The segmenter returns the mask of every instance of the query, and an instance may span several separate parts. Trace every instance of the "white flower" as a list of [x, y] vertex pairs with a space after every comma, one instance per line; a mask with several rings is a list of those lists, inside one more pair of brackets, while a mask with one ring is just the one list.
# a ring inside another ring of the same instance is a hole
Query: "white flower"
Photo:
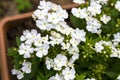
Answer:
[[58, 54], [56, 57], [55, 59], [54, 57], [54, 64], [58, 66], [59, 67], [61, 67], [66, 66], [67, 62], [67, 57], [66, 56], [62, 54]]
[[[45, 30], [46, 28], [48, 30], [52, 27], [51, 24], [57, 24], [62, 21], [64, 21], [64, 19], [68, 18], [68, 14], [66, 10], [63, 10], [61, 6], [59, 5], [54, 4], [54, 3], [43, 0], [44, 1], [40, 1], [40, 5], [37, 7], [40, 8], [33, 13], [33, 17], [34, 19], [38, 19], [40, 20], [36, 21], [36, 25], [41, 29]], [[45, 19], [47, 21], [42, 21]], [[47, 28], [45, 27], [47, 24]], [[43, 28], [41, 27], [44, 26]], [[42, 23], [43, 22], [45, 23]]]
[[50, 43], [53, 47], [55, 44], [59, 44], [63, 42], [64, 38], [61, 34], [54, 31], [51, 31], [50, 41], [51, 39]]
[[56, 25], [55, 29], [63, 34], [68, 35], [70, 35], [74, 30], [69, 26], [68, 26], [66, 22], [58, 22], [60, 23]]
[[85, 34], [86, 36], [86, 32], [83, 31], [85, 30], [79, 30], [77, 27], [71, 35], [73, 39], [74, 38], [81, 41], [86, 41]]
[[36, 17], [38, 19], [44, 19], [46, 15], [47, 11], [45, 10], [40, 10], [38, 9], [34, 11], [32, 16], [36, 21]]
[[25, 41], [25, 44], [32, 44], [35, 40], [36, 37], [40, 35], [40, 34], [37, 33], [37, 30], [33, 29], [32, 28], [31, 32], [27, 30], [23, 32], [23, 34], [20, 38], [21, 41]]
[[120, 58], [120, 49], [118, 49], [114, 46], [112, 46], [111, 49], [112, 54], [110, 54], [110, 57], [115, 57]]
[[44, 43], [44, 44], [41, 45], [43, 46], [37, 47], [35, 48], [36, 54], [37, 57], [41, 58], [46, 55], [48, 54], [49, 44]]
[[101, 10], [102, 6], [96, 2], [94, 1], [90, 3], [90, 5], [87, 10], [89, 11], [92, 16], [96, 16], [96, 14], [100, 14], [101, 12]]
[[18, 79], [22, 79], [24, 76], [22, 72], [20, 71], [17, 72], [17, 77]]
[[23, 62], [22, 64], [22, 68], [21, 68], [23, 72], [28, 73], [32, 72], [31, 71], [31, 67], [32, 63], [30, 62]]
[[60, 8], [57, 13], [59, 16], [57, 17], [61, 20], [59, 21], [65, 21], [63, 20], [68, 18], [68, 14], [66, 10], [64, 10], [61, 8]]
[[74, 38], [72, 38], [71, 37], [70, 42], [74, 48], [75, 47], [80, 43], [80, 42], [81, 41]]
[[120, 42], [120, 32], [116, 32], [118, 33], [114, 34], [114, 39], [111, 41], [118, 43]]
[[115, 5], [115, 7], [119, 12], [120, 10], [120, 1], [118, 0]]
[[96, 43], [95, 44], [95, 48], [96, 52], [101, 52], [104, 48], [103, 43], [106, 47], [107, 45], [111, 50], [112, 44], [109, 40], [109, 42], [103, 41], [102, 40]]
[[85, 0], [73, 0], [74, 3], [82, 4], [85, 3]]
[[46, 64], [47, 69], [50, 70], [52, 68], [53, 68], [54, 65], [53, 60], [47, 57], [46, 60], [45, 64]]
[[13, 75], [16, 75], [18, 71], [19, 70], [13, 69], [11, 71]]
[[82, 9], [78, 8], [72, 8], [71, 12], [72, 12], [73, 15], [79, 18], [83, 19], [87, 17], [88, 16], [87, 11], [87, 9], [85, 8]]
[[120, 74], [117, 78], [117, 80], [120, 80]]
[[34, 43], [35, 46], [41, 46], [42, 44], [42, 40], [41, 35], [40, 35], [36, 37]]
[[42, 37], [42, 42], [48, 44], [49, 44], [48, 37], [50, 36], [46, 35], [45, 37]]
[[56, 75], [49, 78], [49, 80], [64, 80], [62, 76], [58, 74], [56, 74]]
[[46, 16], [48, 16], [48, 21], [54, 24], [56, 24], [60, 21], [59, 20], [57, 13], [50, 13]]
[[73, 54], [72, 58], [74, 61], [79, 58], [79, 54], [78, 53], [74, 53], [76, 54]]
[[87, 80], [97, 80], [94, 78], [86, 78], [88, 79], [84, 79]]
[[68, 63], [66, 64], [70, 67], [73, 67], [75, 61], [79, 58], [79, 54], [78, 53], [74, 53], [76, 54], [73, 54], [71, 58], [70, 58]]
[[61, 43], [62, 47], [61, 49], [66, 50], [64, 49], [69, 49], [70, 45], [70, 43], [63, 43], [65, 42]]
[[87, 25], [86, 29], [90, 32], [99, 34], [101, 32], [100, 27], [101, 29], [101, 25], [99, 21], [95, 18], [90, 17], [85, 21], [87, 21]]
[[40, 1], [40, 6], [39, 4], [38, 9], [40, 9], [41, 11], [41, 9], [45, 10], [49, 10], [53, 7], [50, 6], [54, 3], [50, 2], [46, 2], [45, 0], [41, 0], [43, 1]]
[[52, 29], [53, 27], [54, 29], [54, 25], [53, 25], [46, 20], [47, 19], [43, 19], [41, 20], [36, 20], [36, 26], [42, 30], [48, 30], [48, 31]]
[[101, 5], [106, 4], [108, 4], [106, 3], [110, 0], [90, 0], [96, 2], [99, 4], [103, 4]]
[[69, 67], [66, 67], [62, 72], [63, 75], [65, 80], [74, 80], [75, 76], [75, 72], [76, 73], [74, 68], [70, 69]]
[[30, 58], [31, 57], [30, 54], [34, 52], [34, 48], [31, 47], [31, 45], [25, 45], [23, 42], [20, 46], [20, 47], [19, 51], [18, 49], [19, 55], [24, 55], [24, 58]]
[[18, 80], [19, 79], [22, 79], [24, 77], [23, 73], [19, 70], [15, 69], [12, 69], [12, 73], [13, 75], [17, 75]]
[[101, 45], [103, 44], [100, 40], [100, 42], [95, 43], [95, 48], [96, 52], [100, 52], [105, 48]]
[[20, 38], [21, 41], [25, 41], [27, 39], [26, 36], [29, 32], [30, 34], [30, 31], [29, 30], [25, 30], [24, 32], [23, 30], [23, 34]]
[[100, 19], [101, 19], [101, 22], [102, 20], [104, 24], [107, 24], [111, 19], [111, 17], [106, 15], [105, 13]]

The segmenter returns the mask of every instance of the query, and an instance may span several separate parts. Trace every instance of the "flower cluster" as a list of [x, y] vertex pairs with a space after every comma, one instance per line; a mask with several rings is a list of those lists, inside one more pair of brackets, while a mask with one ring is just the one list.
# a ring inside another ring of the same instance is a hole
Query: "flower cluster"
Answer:
[[[37, 10], [34, 11], [32, 16], [36, 22], [36, 26], [40, 29], [40, 32], [34, 29], [33, 28], [30, 32], [29, 30], [25, 30], [20, 38], [20, 42], [19, 49], [15, 48], [16, 53], [19, 59], [17, 60], [21, 63], [15, 63], [13, 71], [12, 69], [12, 74], [17, 76], [18, 79], [24, 79], [27, 77], [28, 79], [34, 78], [36, 80], [104, 80], [119, 79], [120, 75], [119, 77], [120, 71], [119, 73], [120, 68], [112, 69], [119, 65], [120, 63], [120, 16], [120, 1], [118, 0], [91, 0], [86, 2], [85, 0], [73, 0], [74, 3], [80, 4], [80, 6], [76, 8], [72, 8], [70, 13], [69, 13], [60, 6], [48, 1], [42, 0], [39, 5]], [[65, 19], [68, 19], [68, 17], [71, 21], [72, 25], [68, 25]], [[28, 73], [31, 77], [28, 78]], [[113, 61], [117, 61], [117, 65], [116, 62]]]

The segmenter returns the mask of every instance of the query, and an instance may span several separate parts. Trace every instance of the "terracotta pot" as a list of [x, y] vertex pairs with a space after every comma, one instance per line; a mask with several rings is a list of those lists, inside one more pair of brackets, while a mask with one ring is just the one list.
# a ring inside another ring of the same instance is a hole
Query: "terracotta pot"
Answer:
[[54, 2], [55, 3], [64, 5], [72, 3], [72, 0], [48, 0]]
[[[23, 14], [10, 17], [4, 18], [4, 19], [0, 21], [0, 56], [1, 58], [0, 59], [1, 63], [0, 61], [1, 66], [1, 70], [2, 80], [14, 80], [12, 76], [11, 78], [10, 66], [11, 68], [10, 64], [11, 62], [7, 54], [7, 49], [8, 47], [7, 40], [8, 42], [7, 37], [7, 33], [10, 29], [11, 28], [15, 27], [20, 24], [27, 20], [33, 18], [31, 17], [32, 13], [32, 12], [28, 13]], [[79, 5], [77, 4], [72, 4], [74, 3], [70, 4], [61, 6], [65, 9], [69, 9], [73, 7], [77, 7]], [[10, 33], [13, 34], [15, 33]]]

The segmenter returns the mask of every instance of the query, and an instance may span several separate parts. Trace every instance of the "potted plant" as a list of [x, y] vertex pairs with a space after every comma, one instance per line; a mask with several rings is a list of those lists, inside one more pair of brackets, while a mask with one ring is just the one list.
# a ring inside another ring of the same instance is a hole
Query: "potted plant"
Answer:
[[[17, 79], [15, 78], [11, 75], [11, 69], [13, 65], [12, 64], [11, 58], [9, 57], [7, 53], [9, 52], [7, 50], [10, 45], [9, 42], [12, 42], [8, 40], [8, 36], [8, 32], [13, 29], [17, 26], [25, 22], [25, 21], [29, 21], [27, 20], [31, 19], [33, 12], [29, 12], [29, 13], [22, 14], [14, 16], [8, 17], [5, 18], [0, 21], [0, 57], [1, 55], [0, 61], [1, 75], [2, 78], [0, 79], [5, 80], [11, 80], [15, 79], [13, 80]], [[67, 5], [67, 3], [61, 7], [65, 8], [63, 9], [69, 9], [73, 7], [77, 7], [78, 6], [77, 4], [69, 3]], [[12, 34], [15, 34], [14, 31]], [[61, 4], [60, 1], [59, 4]], [[12, 33], [9, 33], [10, 34]]]
[[[77, 5], [76, 5], [69, 10], [67, 11], [62, 9], [60, 6], [50, 2], [47, 2], [43, 0], [38, 7], [38, 9], [33, 12], [32, 16], [35, 21], [35, 23], [37, 27], [36, 29], [26, 30], [23, 31], [22, 35], [16, 38], [17, 44], [17, 46], [10, 48], [8, 48], [8, 53], [13, 59], [13, 63], [14, 65], [12, 70], [11, 70], [13, 75], [16, 75], [18, 79], [28, 80], [32, 79], [33, 80], [119, 80], [120, 78], [120, 43], [120, 1], [118, 0], [92, 0], [88, 1], [82, 0], [83, 1], [73, 0], [74, 3], [78, 3], [80, 6], [76, 8], [75, 6], [79, 6]], [[5, 54], [2, 53], [2, 57], [5, 57]], [[1, 40], [2, 43], [2, 39], [6, 37], [4, 35]], [[5, 49], [6, 48], [2, 48], [1, 51]], [[69, 7], [65, 9], [70, 9], [70, 7]], [[0, 31], [2, 35], [4, 33]], [[4, 69], [2, 68], [2, 69], [4, 73]]]

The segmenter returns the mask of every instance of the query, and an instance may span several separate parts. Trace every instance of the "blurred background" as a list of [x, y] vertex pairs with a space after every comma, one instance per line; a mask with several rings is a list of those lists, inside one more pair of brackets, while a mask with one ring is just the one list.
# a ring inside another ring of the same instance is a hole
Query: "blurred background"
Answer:
[[40, 0], [0, 0], [0, 19], [1, 19], [8, 16], [16, 15], [17, 14], [29, 12], [35, 10], [37, 6], [38, 5]]
[[[40, 0], [0, 0], [0, 19], [5, 18], [3, 17], [11, 16], [19, 14], [28, 12], [33, 11], [37, 8], [38, 5]], [[72, 0], [48, 0], [46, 1], [50, 1], [60, 4], [68, 4], [72, 2]]]

